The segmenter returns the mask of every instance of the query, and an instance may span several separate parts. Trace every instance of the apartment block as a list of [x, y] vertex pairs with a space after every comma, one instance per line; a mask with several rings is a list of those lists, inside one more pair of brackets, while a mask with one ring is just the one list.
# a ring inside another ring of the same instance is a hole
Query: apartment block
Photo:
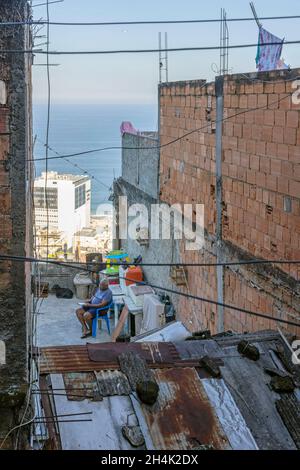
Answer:
[[60, 174], [56, 172], [43, 172], [41, 176], [35, 179], [34, 186], [34, 194], [35, 222], [38, 229], [44, 229], [47, 225], [51, 228], [65, 234], [68, 242], [68, 246], [71, 248], [74, 234], [90, 224], [91, 204], [91, 179], [87, 176], [78, 176], [70, 174]]

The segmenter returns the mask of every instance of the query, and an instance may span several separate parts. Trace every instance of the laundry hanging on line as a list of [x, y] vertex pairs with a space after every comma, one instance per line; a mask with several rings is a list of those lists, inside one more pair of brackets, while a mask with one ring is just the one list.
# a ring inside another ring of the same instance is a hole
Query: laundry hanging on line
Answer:
[[279, 38], [266, 30], [262, 27], [260, 27], [259, 32], [258, 48], [256, 60], [256, 66], [259, 71], [269, 71], [278, 69], [280, 66], [280, 61], [283, 45], [284, 39]]

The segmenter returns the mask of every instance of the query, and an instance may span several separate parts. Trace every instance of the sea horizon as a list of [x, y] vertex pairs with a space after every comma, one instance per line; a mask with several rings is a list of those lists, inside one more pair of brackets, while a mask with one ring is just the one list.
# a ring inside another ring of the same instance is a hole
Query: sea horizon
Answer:
[[[120, 126], [123, 121], [130, 121], [136, 129], [143, 131], [153, 131], [157, 130], [158, 113], [156, 104], [122, 104], [74, 103], [51, 103], [49, 134], [49, 145], [53, 150], [48, 152], [48, 157], [54, 157], [71, 154], [104, 147], [121, 147], [121, 139]], [[99, 205], [108, 202], [109, 192], [113, 179], [119, 177], [121, 173], [121, 149], [116, 149], [74, 157], [66, 159], [58, 158], [48, 160], [48, 171], [55, 171], [59, 173], [88, 174], [93, 177], [92, 182], [92, 214], [95, 214]], [[34, 151], [34, 158], [45, 158], [45, 148], [47, 120], [47, 103], [40, 102], [33, 105], [33, 133], [35, 142]], [[45, 169], [45, 161], [35, 161], [36, 176], [40, 176]]]

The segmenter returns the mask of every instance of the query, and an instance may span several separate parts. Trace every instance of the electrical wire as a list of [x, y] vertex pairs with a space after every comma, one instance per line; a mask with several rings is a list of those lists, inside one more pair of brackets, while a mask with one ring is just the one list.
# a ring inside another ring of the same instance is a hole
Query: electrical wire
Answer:
[[[21, 50], [1, 50], [1, 54], [35, 54], [60, 56], [63, 55], [103, 55], [126, 54], [141, 54], [165, 52], [170, 52], [215, 51], [223, 49], [221, 46], [196, 46], [194, 47], [185, 47], [156, 49], [129, 49], [107, 50], [98, 50], [64, 51], [56, 51], [52, 50], [50, 51], [41, 49]], [[234, 49], [257, 48], [257, 43], [250, 43], [248, 44], [242, 44], [228, 45], [226, 49]], [[285, 41], [283, 45], [293, 45], [300, 44], [300, 40], [296, 40], [292, 41]], [[279, 43], [271, 42], [259, 44], [261, 47], [266, 46], [278, 45]]]
[[[300, 323], [297, 323], [279, 318], [277, 317], [273, 317], [270, 313], [269, 315], [256, 312], [246, 309], [238, 307], [228, 304], [216, 301], [202, 297], [193, 295], [170, 289], [147, 282], [142, 281], [137, 283], [139, 285], [145, 285], [153, 288], [159, 290], [192, 299], [197, 300], [217, 306], [219, 306], [233, 310], [238, 312], [243, 313], [277, 322], [300, 328]], [[6, 260], [9, 259], [13, 261], [22, 262], [36, 262], [37, 260], [31, 258], [6, 256], [0, 255], [0, 260], [2, 259]], [[71, 269], [83, 270], [90, 273], [93, 273], [93, 271], [87, 268], [79, 267], [68, 265]], [[42, 263], [59, 264], [63, 265], [64, 263], [55, 262], [51, 260], [41, 260]], [[130, 278], [126, 276], [127, 277], [120, 277], [120, 279], [136, 283], [136, 280]]]
[[[50, 146], [48, 145], [48, 150], [54, 153], [59, 157], [62, 157], [64, 160], [75, 168], [78, 169], [100, 184], [110, 191], [111, 187], [93, 175], [91, 175], [88, 171], [81, 167], [79, 165], [72, 162], [66, 157], [63, 156], [58, 152]], [[40, 139], [37, 138], [38, 141], [44, 146], [46, 146], [48, 144], [43, 143]], [[50, 157], [48, 157], [48, 160], [52, 158]]]
[[[110, 26], [143, 25], [166, 24], [193, 24], [218, 23], [221, 21], [220, 18], [214, 18], [210, 19], [198, 19], [176, 20], [158, 20], [126, 21], [104, 22], [50, 22], [51, 25], [56, 26]], [[3, 26], [30, 25], [46, 25], [49, 21], [41, 20], [42, 21], [19, 22], [0, 22], [0, 27]], [[300, 15], [287, 15], [285, 16], [270, 16], [260, 17], [257, 19], [261, 21], [272, 20], [281, 20], [300, 19]], [[240, 17], [236, 18], [226, 18], [227, 22], [252, 22], [257, 20], [253, 17]], [[32, 6], [38, 6], [37, 4]]]
[[[231, 266], [254, 265], [265, 265], [272, 264], [293, 265], [300, 264], [300, 260], [268, 260], [252, 259], [254, 260], [233, 261], [227, 262], [205, 263], [144, 263], [134, 262], [126, 263], [110, 262], [109, 264], [113, 266], [122, 266], [127, 264], [131, 266], [166, 267], [204, 267]], [[81, 262], [76, 262], [76, 265], [71, 262], [65, 262], [53, 260], [40, 259], [29, 257], [14, 256], [10, 255], [0, 254], [0, 261], [8, 260], [15, 261], [24, 261], [34, 263], [44, 263], [53, 264], [65, 267], [69, 267], [71, 269], [79, 269], [90, 272], [95, 272], [90, 270], [86, 267], [80, 267], [83, 266], [87, 266], [87, 263]]]
[[[159, 150], [175, 143], [197, 132], [210, 128], [212, 124], [216, 124], [225, 122], [235, 117], [252, 112], [268, 108], [278, 104], [292, 95], [290, 92], [283, 97], [269, 104], [254, 108], [244, 110], [227, 117], [223, 118], [219, 120], [211, 121], [205, 125], [188, 132], [179, 137], [168, 142], [157, 146], [143, 147], [143, 150]], [[99, 152], [111, 150], [141, 150], [141, 147], [132, 147], [114, 146], [112, 147], [107, 147], [89, 150], [84, 151], [71, 154], [64, 155], [53, 157], [49, 157], [50, 160], [55, 159], [68, 158], [80, 156]], [[45, 158], [34, 158], [33, 161], [43, 161]]]

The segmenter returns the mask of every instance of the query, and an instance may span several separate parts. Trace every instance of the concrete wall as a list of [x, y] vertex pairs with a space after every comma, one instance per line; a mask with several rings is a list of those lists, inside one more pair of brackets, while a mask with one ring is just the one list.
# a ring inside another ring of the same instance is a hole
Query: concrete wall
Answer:
[[[136, 136], [125, 134], [123, 138], [122, 165], [122, 177], [118, 179], [114, 182], [114, 207], [118, 214], [118, 196], [127, 196], [128, 207], [134, 204], [142, 204], [147, 208], [149, 216], [149, 228], [150, 226], [151, 205], [159, 203], [159, 156], [157, 135], [154, 133], [149, 133]], [[149, 237], [149, 244], [144, 246], [129, 237], [123, 240], [119, 239], [115, 241], [115, 247], [121, 247], [128, 253], [131, 258], [135, 258], [141, 254], [144, 263], [160, 263], [177, 262], [179, 258], [179, 246], [177, 240], [151, 240]], [[167, 288], [174, 289], [170, 276], [170, 267], [143, 266], [145, 278], [149, 283]], [[175, 307], [179, 302], [178, 296], [174, 295], [170, 295]], [[128, 225], [133, 218], [128, 217]]]
[[[47, 265], [40, 263], [39, 266], [39, 271], [41, 278], [41, 282], [49, 282], [49, 289], [52, 290], [53, 286], [58, 284], [62, 288], [66, 288], [71, 289], [75, 294], [75, 288], [73, 282], [75, 275], [79, 272], [84, 272], [82, 271], [78, 271], [65, 266], [60, 266], [52, 264]], [[71, 264], [76, 266], [76, 262]], [[77, 266], [82, 267], [82, 264]]]
[[[8, 54], [1, 54], [0, 67], [1, 94], [0, 113], [0, 253], [21, 256], [31, 255], [32, 237], [31, 204], [30, 195], [32, 168], [26, 161], [31, 155], [31, 91], [30, 56], [22, 54]], [[28, 340], [29, 310], [31, 305], [30, 286], [30, 265], [0, 261], [0, 340], [4, 342], [6, 351], [5, 364], [0, 365], [0, 437], [16, 418], [16, 411], [23, 402], [27, 390], [28, 372], [28, 355], [27, 350]], [[19, 26], [17, 27], [2, 27], [0, 33], [0, 50], [21, 50], [31, 48], [29, 31], [27, 27]], [[28, 6], [26, 0], [2, 0], [0, 6], [1, 21], [21, 21], [28, 18]]]
[[[144, 263], [167, 263], [172, 261], [177, 262], [179, 255], [177, 241], [171, 240], [153, 240], [149, 239], [149, 246], [142, 246], [134, 239], [128, 238], [120, 241], [120, 245], [129, 255], [133, 259], [140, 255]], [[117, 201], [119, 196], [126, 196], [128, 201], [128, 206], [137, 203], [145, 205], [150, 216], [151, 204], [157, 204], [158, 201], [125, 181], [120, 177], [114, 184], [115, 207], [118, 211]], [[143, 270], [146, 280], [151, 284], [162, 286], [170, 289], [174, 288], [169, 276], [170, 267], [143, 266]], [[173, 302], [177, 305], [178, 299], [173, 297]], [[130, 216], [127, 223], [130, 223]]]
[[122, 153], [122, 178], [135, 187], [152, 197], [157, 199], [158, 191], [158, 180], [159, 158], [158, 141], [155, 133], [149, 133], [136, 135], [128, 134], [123, 135], [122, 144], [123, 148]]
[[[203, 81], [182, 82], [163, 84], [160, 88], [160, 139], [162, 145], [193, 130], [203, 128], [176, 143], [162, 148], [160, 158], [160, 183], [161, 199], [171, 205], [176, 202], [205, 204], [205, 248], [199, 252], [190, 252], [180, 249], [182, 262], [194, 263], [238, 260], [258, 258], [267, 260], [300, 259], [300, 133], [299, 106], [292, 102], [293, 82], [300, 74], [300, 70], [276, 72], [228, 76], [223, 80], [203, 86]], [[215, 268], [188, 268], [189, 289], [192, 293], [214, 300], [220, 299], [229, 304], [293, 321], [299, 318], [300, 305], [299, 268], [296, 264], [229, 268], [219, 271]], [[240, 332], [277, 327], [276, 323], [198, 301], [197, 306], [198, 315], [191, 329], [195, 330], [205, 325], [216, 333], [222, 325], [225, 330], [231, 329]], [[192, 314], [193, 306], [189, 300], [181, 298], [179, 309], [179, 314], [188, 328]], [[286, 325], [286, 330], [299, 335], [299, 329]], [[216, 119], [225, 119], [219, 130], [215, 124]]]

